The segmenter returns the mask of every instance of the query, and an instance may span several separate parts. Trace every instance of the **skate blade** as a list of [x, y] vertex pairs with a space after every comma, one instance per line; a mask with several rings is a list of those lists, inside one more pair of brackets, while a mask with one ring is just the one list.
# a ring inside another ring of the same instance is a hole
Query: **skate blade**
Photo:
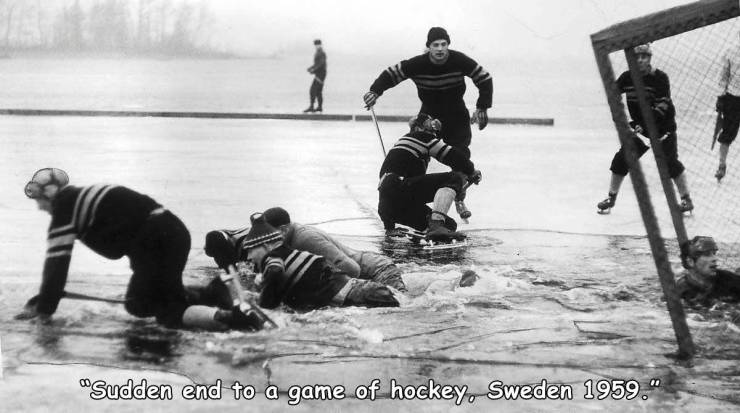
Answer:
[[610, 214], [611, 210], [611, 208], [606, 208], [608, 209], [603, 209], [597, 210], [597, 213], [601, 215], [606, 215]]
[[432, 241], [428, 241], [427, 244], [422, 247], [422, 249], [427, 250], [439, 250], [460, 248], [468, 246], [467, 238], [459, 241], [457, 240], [453, 240], [448, 243], [439, 242], [441, 243], [435, 243]]

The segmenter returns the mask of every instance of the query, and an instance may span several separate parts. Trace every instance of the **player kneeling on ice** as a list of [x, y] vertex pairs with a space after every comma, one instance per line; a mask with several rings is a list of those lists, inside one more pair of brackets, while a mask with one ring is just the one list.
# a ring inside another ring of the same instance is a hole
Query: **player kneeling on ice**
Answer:
[[[464, 198], [464, 189], [467, 183], [479, 183], [482, 175], [462, 151], [446, 144], [437, 136], [442, 124], [437, 120], [423, 113], [411, 118], [409, 125], [411, 131], [399, 139], [389, 151], [380, 169], [379, 197], [378, 212], [388, 235], [397, 235], [395, 228], [396, 223], [408, 226], [419, 231], [426, 231], [426, 239], [436, 242], [448, 242], [465, 238], [464, 234], [456, 232], [457, 222], [446, 214], [455, 200]], [[453, 169], [451, 172], [426, 174], [430, 156]], [[428, 206], [429, 202], [433, 202], [433, 209]]]
[[237, 310], [227, 311], [201, 305], [195, 305], [182, 284], [182, 274], [190, 248], [190, 234], [180, 219], [151, 198], [122, 186], [102, 184], [82, 187], [69, 185], [68, 175], [59, 168], [45, 168], [36, 172], [25, 188], [26, 195], [37, 202], [39, 208], [52, 214], [48, 234], [48, 244], [40, 293], [29, 301], [16, 319], [31, 319], [37, 317], [45, 322], [49, 320], [64, 294], [74, 241], [78, 239], [92, 250], [109, 259], [118, 259], [125, 255], [129, 257], [133, 272], [126, 292], [125, 309], [136, 317], [156, 317], [158, 322], [168, 327], [183, 327], [213, 330], [261, 328], [261, 321], [252, 313], [243, 313]]
[[[283, 244], [290, 248], [322, 256], [325, 260], [353, 278], [368, 279], [394, 288], [402, 292], [407, 290], [398, 267], [386, 256], [372, 252], [355, 250], [341, 243], [322, 230], [312, 226], [291, 222], [289, 213], [281, 207], [272, 207], [262, 213], [267, 223], [281, 232]], [[247, 261], [245, 243], [250, 227], [233, 230], [212, 230], [206, 235], [205, 248], [206, 255], [213, 257], [219, 267], [236, 280], [237, 262]], [[231, 305], [231, 295], [220, 278], [215, 278], [201, 293], [204, 300], [215, 305]], [[254, 289], [253, 281], [247, 280], [247, 289]]]
[[282, 233], [268, 223], [263, 213], [255, 213], [250, 218], [252, 227], [242, 241], [238, 256], [234, 256], [234, 248], [226, 239], [213, 245], [212, 253], [221, 267], [232, 265], [238, 259], [251, 261], [256, 271], [262, 273], [261, 289], [259, 303], [263, 308], [274, 308], [283, 303], [296, 310], [310, 310], [327, 306], [395, 307], [400, 305], [387, 286], [370, 280], [351, 278], [344, 272], [327, 262], [324, 257], [309, 252], [291, 248], [284, 244]]
[[690, 306], [712, 306], [716, 301], [735, 302], [740, 301], [740, 275], [729, 271], [717, 268], [717, 258], [716, 254], [718, 250], [717, 244], [712, 237], [704, 236], [696, 236], [683, 247], [682, 257], [684, 265], [688, 269], [676, 280], [676, 285], [679, 296]]

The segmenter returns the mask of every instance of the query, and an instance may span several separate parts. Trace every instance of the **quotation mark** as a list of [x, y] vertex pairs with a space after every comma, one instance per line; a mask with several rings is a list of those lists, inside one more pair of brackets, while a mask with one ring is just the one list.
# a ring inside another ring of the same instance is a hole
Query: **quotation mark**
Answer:
[[91, 385], [91, 383], [89, 379], [80, 379], [80, 381], [79, 382], [81, 387], [90, 387]]
[[[650, 380], [649, 384], [652, 388], [656, 388], [660, 386], [660, 379], [657, 379], [655, 378]], [[643, 395], [642, 398], [643, 400], [647, 400], [648, 399], [647, 395]]]

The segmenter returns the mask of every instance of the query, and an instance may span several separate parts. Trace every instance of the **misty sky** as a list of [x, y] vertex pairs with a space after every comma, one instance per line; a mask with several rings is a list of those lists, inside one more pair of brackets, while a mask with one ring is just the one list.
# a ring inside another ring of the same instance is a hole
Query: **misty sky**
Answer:
[[506, 56], [519, 57], [536, 56], [546, 58], [557, 56], [592, 59], [589, 35], [617, 22], [690, 2], [678, 0], [511, 0], [501, 1], [467, 0], [456, 1], [444, 0], [362, 0], [358, 1], [338, 0], [211, 0], [208, 4], [215, 17], [213, 44], [221, 48], [247, 54], [284, 54], [311, 47], [313, 38], [322, 38], [327, 51], [370, 56], [408, 55], [423, 51], [427, 30], [432, 26], [444, 26], [450, 34], [453, 48], [474, 55], [483, 53], [498, 57]]

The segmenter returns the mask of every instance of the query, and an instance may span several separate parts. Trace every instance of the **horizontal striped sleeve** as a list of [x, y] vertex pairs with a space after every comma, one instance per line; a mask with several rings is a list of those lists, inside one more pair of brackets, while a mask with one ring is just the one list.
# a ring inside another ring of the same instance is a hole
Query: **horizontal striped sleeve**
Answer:
[[50, 229], [47, 238], [47, 245], [46, 258], [65, 256], [71, 256], [71, 255], [76, 237], [75, 227], [71, 225], [67, 225]]
[[273, 257], [271, 256], [266, 259], [263, 272], [267, 272], [268, 270], [269, 269], [282, 272], [285, 270], [284, 264], [282, 259], [278, 257]]
[[450, 150], [452, 146], [446, 145], [442, 140], [436, 139], [431, 142], [431, 147], [429, 151], [432, 156], [438, 159], [445, 157]]
[[483, 82], [487, 81], [487, 80], [491, 79], [490, 73], [485, 70], [482, 66], [476, 65], [475, 69], [468, 75], [473, 81], [476, 86]]
[[386, 71], [390, 76], [392, 80], [394, 86], [398, 84], [407, 78], [402, 69], [400, 62], [395, 65], [391, 66], [386, 69]]

